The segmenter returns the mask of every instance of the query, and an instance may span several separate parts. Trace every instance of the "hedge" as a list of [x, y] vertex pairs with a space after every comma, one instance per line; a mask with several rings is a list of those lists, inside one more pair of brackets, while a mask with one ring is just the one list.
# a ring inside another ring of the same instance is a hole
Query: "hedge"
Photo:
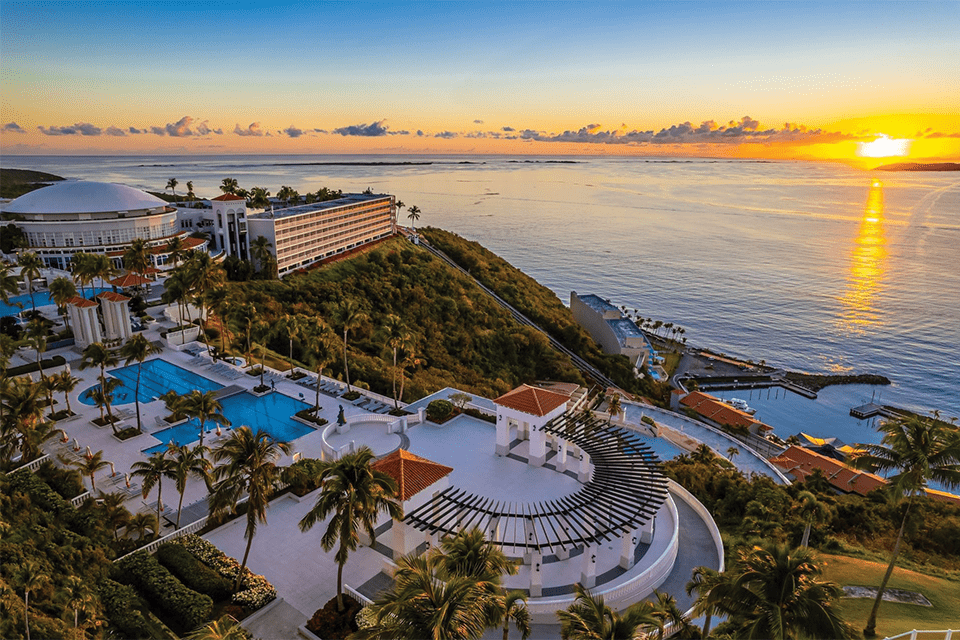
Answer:
[[110, 623], [119, 632], [118, 636], [126, 638], [148, 638], [152, 636], [147, 620], [135, 606], [139, 598], [135, 590], [131, 587], [107, 578], [99, 582], [98, 589], [100, 599]]
[[153, 603], [157, 605], [189, 629], [195, 628], [210, 618], [213, 608], [213, 600], [207, 595], [198, 593], [183, 584], [158, 562], [156, 558], [146, 552], [140, 551], [118, 561], [114, 565], [119, 571], [124, 580], [130, 582]]
[[232, 583], [199, 561], [181, 545], [167, 543], [158, 548], [155, 555], [159, 562], [191, 589], [209, 596], [215, 601], [223, 600], [229, 598], [232, 592]]
[[[233, 558], [226, 555], [210, 542], [194, 534], [189, 534], [176, 540], [175, 543], [181, 545], [201, 562], [208, 566], [228, 580], [235, 580], [240, 568], [240, 563]], [[232, 603], [242, 606], [251, 611], [257, 610], [277, 598], [276, 590], [265, 577], [253, 573], [245, 567], [243, 576], [240, 582], [241, 590], [232, 595]]]
[[52, 512], [61, 517], [74, 511], [73, 505], [32, 472], [24, 468], [13, 473], [9, 476], [12, 487], [29, 495], [32, 501], [38, 508]]
[[439, 399], [430, 402], [427, 407], [426, 414], [427, 419], [433, 422], [440, 423], [448, 419], [453, 415], [454, 410], [454, 406], [450, 401]]
[[[11, 378], [17, 376], [35, 372], [41, 370], [35, 361], [28, 364], [17, 366], [6, 370], [6, 375]], [[40, 363], [44, 370], [56, 367], [62, 366], [67, 363], [64, 357], [57, 355], [52, 358], [43, 360]]]

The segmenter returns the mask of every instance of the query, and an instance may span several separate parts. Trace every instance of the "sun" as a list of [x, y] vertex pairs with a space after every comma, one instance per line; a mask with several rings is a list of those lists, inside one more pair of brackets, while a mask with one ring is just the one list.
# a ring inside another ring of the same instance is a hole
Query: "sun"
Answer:
[[879, 158], [899, 156], [906, 156], [909, 152], [911, 139], [894, 139], [884, 134], [879, 134], [875, 141], [863, 143], [858, 143], [858, 155], [862, 157]]

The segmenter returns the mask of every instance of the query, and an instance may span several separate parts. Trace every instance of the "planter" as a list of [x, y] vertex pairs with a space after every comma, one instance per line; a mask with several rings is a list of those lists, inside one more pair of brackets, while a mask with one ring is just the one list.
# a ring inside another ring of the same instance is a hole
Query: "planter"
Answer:
[[145, 431], [138, 433], [135, 426], [129, 426], [131, 427], [126, 427], [117, 433], [111, 434], [111, 437], [120, 442], [127, 442], [148, 434]]
[[257, 397], [261, 397], [273, 392], [273, 390], [270, 386], [266, 385], [262, 387], [258, 386], [247, 392]]
[[[90, 421], [92, 424], [98, 428], [105, 428], [111, 425], [109, 417], [105, 416], [102, 420], [99, 418], [94, 419]], [[122, 419], [116, 416], [115, 415], [112, 422], [115, 426], [122, 422]]]
[[167, 333], [164, 339], [168, 346], [172, 348], [182, 347], [184, 344], [196, 341], [200, 334], [200, 327], [196, 326], [191, 326], [187, 328], [177, 331], [171, 331]]

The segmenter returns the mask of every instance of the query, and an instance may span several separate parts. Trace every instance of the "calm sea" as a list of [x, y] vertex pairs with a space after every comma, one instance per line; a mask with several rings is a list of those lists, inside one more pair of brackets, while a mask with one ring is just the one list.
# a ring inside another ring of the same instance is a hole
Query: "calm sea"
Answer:
[[[763, 398], [761, 413], [783, 436], [800, 430], [857, 441], [874, 440], [870, 426], [846, 416], [848, 409], [879, 392], [880, 400], [922, 411], [937, 409], [960, 416], [960, 175], [953, 173], [894, 173], [862, 171], [834, 164], [672, 159], [566, 158], [358, 156], [122, 157], [5, 157], [2, 166], [38, 169], [64, 176], [117, 182], [162, 191], [170, 177], [178, 179], [180, 194], [190, 179], [199, 195], [216, 195], [221, 178], [234, 177], [244, 187], [262, 186], [274, 193], [284, 184], [304, 193], [322, 187], [387, 192], [422, 210], [420, 224], [437, 225], [478, 241], [556, 292], [568, 304], [570, 290], [598, 294], [643, 315], [684, 326], [690, 343], [784, 367], [812, 372], [864, 372], [884, 374], [895, 382], [891, 387], [833, 389], [813, 411]], [[401, 166], [361, 166], [344, 162], [416, 162]]]

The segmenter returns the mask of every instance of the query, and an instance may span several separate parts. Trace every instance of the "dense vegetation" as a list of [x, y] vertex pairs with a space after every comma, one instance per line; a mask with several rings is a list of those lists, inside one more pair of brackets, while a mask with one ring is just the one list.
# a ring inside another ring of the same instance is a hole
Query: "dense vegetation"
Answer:
[[[855, 494], [837, 495], [825, 477], [817, 471], [805, 482], [787, 486], [777, 485], [767, 476], [744, 477], [738, 470], [720, 466], [718, 458], [705, 452], [681, 456], [665, 463], [667, 474], [693, 493], [709, 510], [723, 533], [729, 551], [770, 540], [798, 545], [801, 541], [807, 520], [801, 507], [800, 493], [805, 491], [813, 494], [824, 509], [814, 519], [810, 534], [809, 545], [827, 551], [885, 557], [893, 547], [903, 515], [903, 504], [891, 504], [886, 493], [875, 491], [865, 497]], [[928, 498], [916, 501], [905, 534], [902, 556], [925, 571], [935, 567], [960, 571], [960, 507]]]
[[0, 172], [0, 198], [15, 198], [47, 185], [45, 183], [64, 180], [62, 177], [38, 171], [18, 169], [2, 168]]
[[[349, 334], [350, 379], [386, 395], [392, 395], [392, 362], [380, 330], [389, 315], [397, 316], [410, 333], [419, 365], [410, 368], [404, 399], [409, 401], [450, 385], [493, 398], [522, 383], [542, 379], [583, 382], [581, 375], [564, 356], [552, 349], [544, 336], [532, 328], [520, 326], [471, 281], [424, 250], [398, 238], [348, 260], [289, 277], [284, 281], [255, 281], [231, 287], [239, 304], [253, 302], [261, 319], [274, 327], [287, 315], [299, 314], [321, 323], [329, 324], [338, 335], [338, 350], [342, 349], [342, 329], [333, 320], [337, 308], [350, 299], [356, 303], [369, 320]], [[288, 334], [278, 330], [267, 343], [276, 353], [288, 352]], [[312, 354], [295, 340], [294, 358], [309, 363]], [[335, 357], [328, 365], [335, 377], [343, 377], [343, 359]]]

